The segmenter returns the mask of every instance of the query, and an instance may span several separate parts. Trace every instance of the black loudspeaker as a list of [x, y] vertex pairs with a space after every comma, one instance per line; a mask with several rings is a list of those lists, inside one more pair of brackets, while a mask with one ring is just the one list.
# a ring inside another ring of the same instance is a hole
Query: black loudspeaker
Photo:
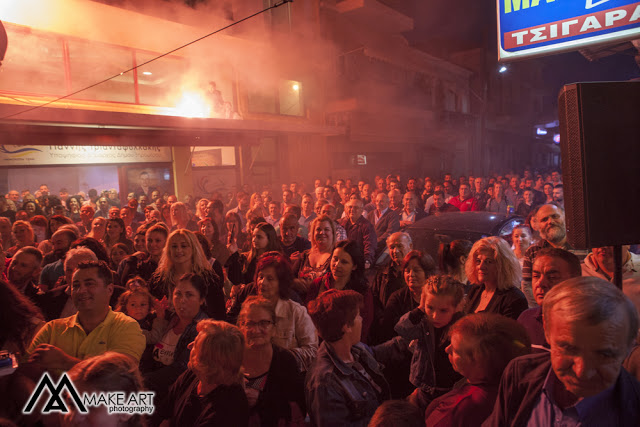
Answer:
[[596, 82], [565, 85], [559, 96], [559, 115], [563, 180], [568, 242], [577, 249], [587, 249], [595, 247], [640, 243], [640, 82]]

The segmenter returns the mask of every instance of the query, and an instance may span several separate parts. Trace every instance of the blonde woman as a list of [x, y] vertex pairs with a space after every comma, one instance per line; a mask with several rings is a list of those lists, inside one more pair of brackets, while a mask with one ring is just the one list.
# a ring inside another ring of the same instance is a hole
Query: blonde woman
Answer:
[[169, 235], [157, 268], [149, 281], [150, 292], [164, 305], [168, 307], [170, 305], [167, 299], [172, 293], [178, 278], [188, 273], [193, 273], [202, 277], [207, 287], [205, 312], [209, 317], [219, 320], [225, 320], [225, 308], [223, 288], [223, 281], [212, 269], [211, 265], [207, 260], [200, 244], [194, 233], [184, 228], [173, 232]]
[[466, 262], [465, 268], [468, 280], [473, 286], [468, 295], [468, 301], [465, 308], [465, 314], [482, 312], [497, 313], [516, 320], [521, 313], [528, 308], [527, 299], [519, 288], [521, 277], [521, 267], [515, 255], [506, 241], [498, 237], [487, 237], [476, 242], [473, 246]]

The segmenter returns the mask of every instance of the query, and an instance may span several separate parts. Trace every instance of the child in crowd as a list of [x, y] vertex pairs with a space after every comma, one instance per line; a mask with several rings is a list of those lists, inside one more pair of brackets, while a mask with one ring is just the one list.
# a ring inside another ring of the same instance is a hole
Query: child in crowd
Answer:
[[148, 287], [146, 282], [143, 278], [139, 276], [134, 276], [136, 277], [133, 277], [127, 281], [125, 286], [126, 290], [133, 290], [137, 288], [141, 287], [148, 290]]
[[450, 342], [448, 335], [449, 327], [462, 317], [464, 293], [463, 285], [452, 277], [447, 275], [441, 275], [428, 278], [422, 290], [421, 302], [419, 307], [405, 314], [395, 326], [395, 330], [402, 338], [412, 341], [409, 348], [413, 353], [409, 379], [416, 389], [409, 397], [409, 401], [424, 411], [432, 400], [450, 391], [456, 382], [462, 378], [453, 368], [446, 352]]
[[154, 304], [155, 301], [153, 297], [145, 286], [129, 286], [132, 281], [137, 280], [134, 278], [127, 283], [127, 289], [120, 297], [116, 311], [122, 312], [138, 321], [141, 329], [146, 338], [148, 344], [157, 341], [165, 327], [166, 323], [164, 316], [154, 310], [154, 306], [159, 308], [158, 304]]

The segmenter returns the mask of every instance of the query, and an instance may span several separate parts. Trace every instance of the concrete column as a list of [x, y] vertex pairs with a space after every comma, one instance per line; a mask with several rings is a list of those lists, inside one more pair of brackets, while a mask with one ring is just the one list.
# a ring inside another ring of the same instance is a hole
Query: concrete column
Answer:
[[174, 185], [178, 201], [183, 201], [185, 196], [188, 194], [194, 195], [194, 189], [192, 172], [191, 153], [192, 146], [172, 146], [172, 153], [173, 163], [172, 161]]

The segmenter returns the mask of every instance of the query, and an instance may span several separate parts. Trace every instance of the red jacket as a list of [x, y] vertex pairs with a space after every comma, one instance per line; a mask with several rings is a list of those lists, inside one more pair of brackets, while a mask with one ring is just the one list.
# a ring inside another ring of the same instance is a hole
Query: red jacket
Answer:
[[464, 200], [465, 201], [460, 201], [460, 195], [452, 198], [449, 202], [452, 205], [458, 208], [461, 212], [472, 211], [479, 211], [478, 200], [474, 197], [470, 197]]

